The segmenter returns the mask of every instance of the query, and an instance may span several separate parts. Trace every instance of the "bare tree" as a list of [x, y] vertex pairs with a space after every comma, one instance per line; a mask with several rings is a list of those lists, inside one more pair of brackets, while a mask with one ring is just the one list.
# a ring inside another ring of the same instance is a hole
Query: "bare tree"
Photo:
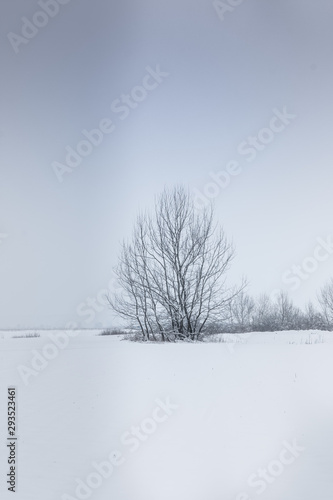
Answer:
[[302, 325], [302, 329], [307, 329], [324, 330], [327, 326], [326, 321], [323, 314], [320, 311], [316, 310], [316, 309], [312, 302], [310, 302], [306, 305], [304, 315], [304, 320]]
[[286, 291], [280, 291], [274, 302], [271, 299], [266, 293], [260, 296], [255, 308], [253, 327], [259, 331], [276, 331], [297, 329], [301, 329], [304, 322], [304, 313], [293, 304]]
[[255, 307], [255, 303], [253, 299], [247, 294], [242, 290], [232, 301], [230, 305], [231, 317], [231, 322], [234, 327], [237, 331], [242, 332], [250, 331], [252, 326], [253, 316], [254, 311]]
[[301, 320], [301, 310], [295, 307], [287, 292], [281, 291], [278, 295], [276, 300], [275, 307], [275, 312], [277, 324], [279, 330], [289, 330], [298, 328]]
[[321, 306], [322, 312], [328, 329], [332, 331], [333, 325], [333, 278], [331, 278], [329, 282], [321, 289], [318, 295], [318, 300]]
[[223, 318], [233, 297], [241, 290], [226, 287], [226, 274], [234, 254], [233, 247], [227, 240], [223, 231], [214, 224], [212, 209], [196, 211], [189, 193], [182, 187], [177, 187], [170, 191], [166, 190], [156, 199], [153, 214], [146, 213], [138, 217], [131, 242], [123, 242], [119, 263], [115, 271], [123, 292], [109, 299], [111, 307], [123, 317], [135, 323], [140, 329], [144, 339], [159, 338], [166, 340], [190, 338], [195, 339], [204, 331], [210, 321], [215, 321]]
[[254, 313], [253, 326], [254, 331], [273, 331], [275, 328], [276, 319], [275, 316], [274, 307], [268, 294], [262, 294], [256, 302], [255, 309]]

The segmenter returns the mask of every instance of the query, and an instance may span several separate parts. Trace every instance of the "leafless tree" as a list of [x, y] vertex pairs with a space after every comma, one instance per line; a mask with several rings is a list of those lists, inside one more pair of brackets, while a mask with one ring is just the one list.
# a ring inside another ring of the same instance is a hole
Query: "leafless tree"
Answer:
[[118, 266], [115, 271], [123, 291], [109, 300], [111, 307], [121, 316], [135, 323], [142, 333], [144, 339], [157, 339], [168, 340], [189, 338], [196, 339], [202, 334], [210, 321], [215, 321], [223, 318], [227, 311], [231, 300], [241, 290], [227, 287], [226, 282], [226, 274], [234, 255], [233, 247], [228, 241], [222, 229], [218, 228], [214, 222], [212, 208], [197, 211], [189, 194], [183, 187], [177, 187], [172, 190], [166, 190], [156, 199], [154, 211], [138, 216], [131, 241], [123, 243]]
[[310, 302], [306, 305], [304, 313], [304, 321], [302, 327], [302, 329], [307, 329], [324, 330], [327, 326], [327, 324], [324, 316], [321, 312], [316, 309], [312, 302]]
[[280, 330], [286, 330], [297, 329], [299, 325], [301, 318], [301, 311], [294, 305], [287, 292], [281, 291], [278, 295], [276, 300], [275, 307], [276, 320]]
[[322, 312], [328, 329], [332, 331], [333, 325], [333, 277], [328, 282], [320, 291], [318, 295], [318, 300], [321, 306]]
[[243, 290], [231, 301], [230, 307], [231, 315], [231, 322], [234, 326], [237, 331], [242, 332], [250, 331], [252, 326], [253, 316], [254, 311], [255, 307], [255, 303], [253, 299]]
[[286, 291], [280, 291], [273, 303], [270, 297], [266, 293], [260, 296], [255, 308], [253, 327], [259, 331], [279, 331], [284, 330], [301, 329], [301, 324], [305, 321], [301, 310], [295, 306]]
[[255, 307], [253, 322], [253, 327], [254, 331], [271, 331], [274, 329], [275, 321], [274, 307], [273, 306], [270, 298], [268, 294], [262, 294], [256, 302]]

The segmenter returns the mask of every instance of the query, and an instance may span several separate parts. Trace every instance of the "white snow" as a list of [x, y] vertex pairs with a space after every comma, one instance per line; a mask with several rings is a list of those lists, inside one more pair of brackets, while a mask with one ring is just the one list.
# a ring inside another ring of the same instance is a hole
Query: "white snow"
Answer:
[[[14, 338], [19, 332], [0, 332], [0, 436], [1, 440], [0, 499], [13, 498], [13, 493], [7, 491], [6, 406], [7, 386], [17, 386], [18, 414], [18, 456], [16, 500], [65, 500], [77, 498], [90, 498], [94, 500], [208, 500], [333, 500], [333, 335], [329, 332], [298, 332], [258, 333], [232, 336], [216, 335], [214, 343], [147, 344], [124, 341], [118, 336], [98, 336], [99, 331], [81, 331], [74, 337], [67, 336], [68, 344], [65, 349], [50, 347], [59, 332], [39, 332], [40, 338]], [[101, 479], [101, 485], [85, 495], [75, 495], [76, 479], [99, 480], [92, 462], [118, 461], [119, 465], [115, 465], [109, 478]], [[31, 367], [35, 356], [46, 354], [54, 358], [36, 363], [40, 370], [23, 381], [18, 371], [19, 366]], [[131, 438], [132, 426], [144, 426], [143, 441]], [[258, 483], [259, 468], [275, 472], [276, 476], [270, 473]], [[162, 409], [168, 398], [171, 403], [170, 416]], [[296, 457], [286, 450], [296, 440]], [[280, 457], [287, 457], [290, 463], [283, 464]], [[255, 486], [250, 486], [247, 481], [250, 475]]]

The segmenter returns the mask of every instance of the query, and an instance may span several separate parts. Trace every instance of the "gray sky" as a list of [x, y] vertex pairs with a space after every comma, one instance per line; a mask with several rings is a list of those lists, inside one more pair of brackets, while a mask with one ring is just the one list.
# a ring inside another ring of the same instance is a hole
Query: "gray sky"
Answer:
[[[324, 242], [333, 234], [332, 220], [332, 91], [333, 5], [331, 0], [265, 0], [246, 0], [238, 6], [218, 11], [211, 0], [75, 1], [18, 0], [2, 3], [0, 16], [2, 73], [0, 143], [0, 328], [53, 326], [60, 327], [72, 322], [89, 327], [113, 322], [111, 313], [100, 303], [104, 288], [113, 287], [112, 268], [116, 264], [120, 241], [129, 234], [138, 209], [151, 205], [154, 197], [166, 185], [185, 182], [196, 195], [198, 204], [214, 198], [217, 217], [236, 246], [237, 254], [230, 276], [233, 281], [246, 274], [252, 294], [284, 288], [299, 305], [316, 297], [316, 292], [333, 272], [333, 249]], [[212, 171], [222, 178], [230, 162], [237, 162], [227, 187], [212, 185]], [[106, 132], [93, 138], [97, 145], [91, 146], [82, 132], [94, 130], [102, 123]], [[82, 156], [71, 157], [78, 148]]]

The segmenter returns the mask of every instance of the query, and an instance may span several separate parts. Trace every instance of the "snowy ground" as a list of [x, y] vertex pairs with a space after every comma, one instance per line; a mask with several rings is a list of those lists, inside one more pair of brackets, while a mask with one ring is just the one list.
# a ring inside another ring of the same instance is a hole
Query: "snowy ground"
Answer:
[[216, 335], [215, 343], [179, 344], [139, 344], [122, 340], [116, 336], [98, 336], [99, 331], [67, 332], [39, 332], [39, 338], [14, 338], [19, 332], [0, 332], [1, 427], [0, 499], [12, 498], [12, 493], [7, 491], [6, 476], [8, 470], [6, 440], [7, 386], [17, 386], [18, 443], [17, 448], [17, 500], [69, 500], [90, 498], [94, 500], [306, 500], [333, 500], [333, 334], [325, 332], [258, 333], [234, 336]]

